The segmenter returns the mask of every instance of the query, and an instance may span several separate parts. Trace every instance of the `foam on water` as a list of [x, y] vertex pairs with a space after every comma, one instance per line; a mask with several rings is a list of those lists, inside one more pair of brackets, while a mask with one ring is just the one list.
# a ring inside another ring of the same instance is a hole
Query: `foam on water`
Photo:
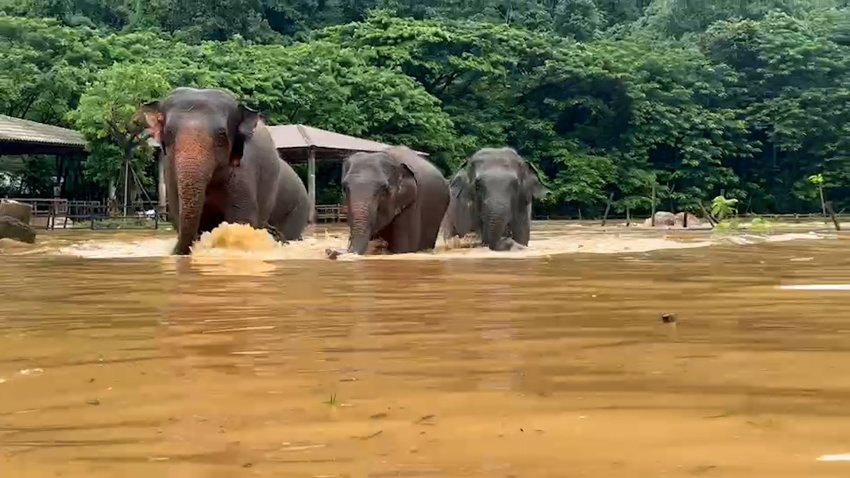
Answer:
[[60, 255], [64, 255], [88, 258], [133, 258], [162, 257], [170, 255], [176, 243], [176, 239], [164, 239], [155, 238], [130, 241], [109, 241], [91, 240], [59, 248], [56, 252]]
[[[522, 259], [574, 253], [589, 253], [602, 254], [640, 252], [659, 250], [697, 248], [720, 244], [743, 245], [801, 240], [822, 239], [827, 237], [816, 233], [791, 233], [763, 236], [745, 234], [732, 236], [701, 236], [696, 240], [679, 241], [663, 236], [646, 236], [636, 235], [628, 231], [589, 232], [573, 231], [547, 231], [534, 238], [526, 249], [512, 252], [497, 252], [481, 247], [476, 247], [471, 239], [444, 241], [440, 238], [434, 251], [418, 253], [393, 255], [383, 254], [380, 244], [373, 244], [374, 255], [360, 256], [346, 254], [339, 256], [339, 260], [431, 260], [505, 258]], [[327, 260], [326, 249], [343, 249], [348, 245], [345, 231], [333, 234], [326, 231], [305, 235], [304, 240], [281, 244], [275, 241], [268, 232], [243, 225], [225, 223], [214, 230], [203, 234], [192, 247], [193, 261], [212, 262], [226, 258], [265, 261], [292, 260]], [[89, 258], [133, 258], [170, 256], [177, 239], [148, 238], [139, 240], [91, 240], [58, 248], [57, 254]]]

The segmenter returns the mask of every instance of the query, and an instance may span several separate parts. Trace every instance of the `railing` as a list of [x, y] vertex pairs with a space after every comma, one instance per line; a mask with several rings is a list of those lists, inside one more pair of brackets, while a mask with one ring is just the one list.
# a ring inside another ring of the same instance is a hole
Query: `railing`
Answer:
[[[32, 209], [31, 226], [37, 229], [78, 229], [82, 228], [95, 229], [158, 229], [162, 223], [167, 224], [166, 208], [152, 202], [135, 203], [125, 217], [120, 204], [96, 201], [79, 201], [63, 199], [33, 198], [8, 198], [14, 201], [30, 205]], [[347, 206], [338, 204], [316, 206], [316, 218], [318, 222], [344, 222], [347, 218]]]
[[153, 202], [142, 202], [133, 204], [125, 217], [121, 207], [113, 202], [104, 204], [99, 201], [76, 201], [57, 198], [53, 199], [35, 198], [10, 198], [10, 200], [30, 205], [32, 209], [31, 227], [38, 229], [76, 229], [80, 228], [99, 229], [158, 229], [161, 223], [166, 221], [166, 209]]
[[317, 222], [344, 222], [347, 218], [347, 206], [338, 204], [336, 205], [316, 205], [316, 214]]

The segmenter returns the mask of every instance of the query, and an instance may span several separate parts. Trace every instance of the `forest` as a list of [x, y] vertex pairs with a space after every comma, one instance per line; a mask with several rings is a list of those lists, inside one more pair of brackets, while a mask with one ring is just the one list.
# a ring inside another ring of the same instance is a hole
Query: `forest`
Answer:
[[[77, 129], [89, 140], [91, 152], [77, 174], [78, 193], [102, 199], [106, 186], [119, 178], [128, 159], [146, 187], [153, 183], [156, 169], [135, 115], [141, 102], [161, 97], [177, 85], [228, 89], [274, 124], [300, 123], [427, 151], [447, 176], [480, 147], [510, 145], [538, 167], [552, 193], [536, 207], [536, 214], [557, 217], [600, 216], [610, 198], [615, 212], [648, 213], [654, 188], [659, 208], [698, 212], [718, 194], [738, 200], [740, 213], [808, 213], [820, 211], [819, 186], [838, 211], [850, 206], [850, 0], [170, 0], [0, 0], [0, 113]], [[52, 195], [52, 163], [26, 157], [20, 161], [0, 161], [0, 195]], [[332, 170], [321, 172], [320, 204], [339, 201]]]

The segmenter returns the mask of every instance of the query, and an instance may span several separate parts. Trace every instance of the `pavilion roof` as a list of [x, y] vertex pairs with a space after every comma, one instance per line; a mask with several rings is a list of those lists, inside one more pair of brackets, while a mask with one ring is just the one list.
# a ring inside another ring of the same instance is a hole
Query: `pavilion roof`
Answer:
[[0, 115], [0, 154], [56, 154], [81, 152], [85, 150], [86, 142], [82, 134], [74, 130], [36, 122], [4, 115]]

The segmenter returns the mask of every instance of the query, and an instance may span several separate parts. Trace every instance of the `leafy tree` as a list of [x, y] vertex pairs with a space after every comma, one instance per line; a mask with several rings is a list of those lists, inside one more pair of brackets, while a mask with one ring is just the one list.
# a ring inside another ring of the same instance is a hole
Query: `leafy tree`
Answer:
[[[0, 12], [0, 113], [66, 126], [77, 125], [93, 142], [86, 174], [104, 184], [114, 180], [127, 158], [137, 167], [144, 147], [130, 118], [141, 100], [163, 95], [171, 85], [225, 88], [264, 113], [271, 123], [296, 122], [427, 150], [448, 174], [479, 147], [511, 145], [538, 167], [552, 192], [542, 211], [549, 214], [599, 213], [612, 193], [615, 209], [648, 212], [653, 188], [663, 208], [694, 210], [716, 195], [740, 201], [741, 208], [766, 212], [810, 211], [819, 201], [809, 178], [819, 174], [839, 209], [850, 204], [850, 16], [847, 0], [766, 0], [762, 2], [667, 0], [360, 0], [353, 2], [302, 0], [151, 0], [6, 0]], [[22, 169], [7, 172], [2, 184], [18, 184]]]
[[[91, 152], [86, 164], [86, 169], [91, 178], [105, 185], [115, 182], [123, 176], [125, 166], [143, 178], [144, 162], [150, 160], [151, 154], [143, 136], [144, 127], [137, 119], [139, 107], [145, 102], [160, 98], [171, 88], [164, 76], [156, 72], [156, 65], [123, 63], [115, 65], [100, 72], [92, 85], [81, 98], [78, 107], [69, 116], [88, 141]], [[127, 178], [131, 184], [135, 181]]]

